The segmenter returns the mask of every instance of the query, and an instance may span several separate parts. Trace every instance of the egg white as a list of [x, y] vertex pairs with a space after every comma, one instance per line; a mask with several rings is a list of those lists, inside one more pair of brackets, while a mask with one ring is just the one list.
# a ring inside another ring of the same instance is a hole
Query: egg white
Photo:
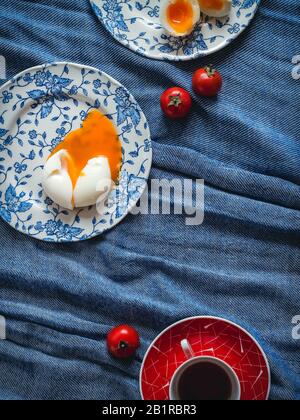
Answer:
[[64, 158], [68, 156], [67, 150], [61, 150], [49, 158], [46, 163], [44, 168], [42, 185], [44, 189], [45, 194], [49, 197], [56, 203], [62, 207], [72, 210], [73, 208], [72, 198], [73, 196], [73, 187], [72, 182], [67, 169], [66, 162]]
[[52, 199], [57, 204], [67, 209], [71, 210], [96, 204], [105, 200], [109, 194], [112, 184], [110, 167], [107, 157], [97, 157], [89, 160], [83, 170], [83, 174], [78, 178], [73, 192], [73, 187], [71, 179], [69, 175], [65, 157], [71, 158], [66, 150], [60, 150], [48, 159], [44, 168], [42, 184], [46, 195]]
[[180, 37], [188, 35], [192, 32], [197, 22], [199, 21], [200, 17], [200, 7], [198, 1], [199, 0], [189, 0], [191, 4], [193, 11], [193, 24], [192, 28], [184, 33], [180, 33], [176, 32], [172, 26], [168, 23], [167, 14], [167, 10], [169, 5], [173, 3], [177, 0], [162, 0], [160, 6], [160, 21], [164, 28], [172, 35], [178, 37]]
[[84, 207], [96, 204], [96, 202], [105, 200], [111, 188], [112, 181], [111, 180], [111, 173], [109, 163], [107, 158], [103, 157], [97, 157], [89, 160], [83, 171], [84, 175], [79, 177], [75, 186], [74, 191], [74, 202], [76, 207]]
[[223, 0], [223, 5], [222, 9], [218, 10], [213, 8], [207, 8], [201, 5], [201, 12], [211, 17], [221, 18], [222, 17], [229, 15], [231, 10], [232, 4], [232, 0]]

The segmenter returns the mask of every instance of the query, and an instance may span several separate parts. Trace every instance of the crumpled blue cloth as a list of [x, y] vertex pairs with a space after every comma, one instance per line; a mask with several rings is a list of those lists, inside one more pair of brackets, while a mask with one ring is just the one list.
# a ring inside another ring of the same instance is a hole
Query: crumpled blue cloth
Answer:
[[[102, 236], [88, 242], [60, 245], [39, 242], [16, 232], [1, 220], [0, 289], [0, 314], [7, 318], [7, 341], [0, 341], [0, 399], [139, 399], [138, 376], [143, 356], [150, 343], [161, 330], [179, 319], [195, 315], [214, 315], [231, 319], [249, 330], [260, 341], [270, 361], [272, 372], [271, 399], [300, 399], [300, 342], [292, 339], [292, 317], [300, 313], [300, 186], [299, 97], [300, 81], [292, 79], [292, 57], [300, 52], [300, 5], [298, 0], [282, 0], [263, 1], [251, 26], [230, 46], [210, 57], [184, 63], [157, 62], [140, 56], [118, 44], [106, 31], [93, 13], [88, 0], [0, 0], [0, 54], [6, 57], [8, 78], [31, 66], [53, 61], [71, 61], [98, 67], [123, 83], [134, 95], [145, 112], [151, 127], [154, 152], [152, 178], [205, 178], [205, 223], [197, 227], [185, 227], [185, 216], [129, 216], [116, 228]], [[224, 90], [216, 101], [194, 97], [193, 113], [186, 121], [168, 122], [159, 110], [159, 95], [168, 86], [179, 85], [189, 89], [192, 71], [210, 62], [214, 63], [224, 75]], [[134, 325], [141, 334], [142, 344], [134, 361], [116, 361], [107, 354], [105, 342], [106, 334], [111, 327], [124, 322]]]

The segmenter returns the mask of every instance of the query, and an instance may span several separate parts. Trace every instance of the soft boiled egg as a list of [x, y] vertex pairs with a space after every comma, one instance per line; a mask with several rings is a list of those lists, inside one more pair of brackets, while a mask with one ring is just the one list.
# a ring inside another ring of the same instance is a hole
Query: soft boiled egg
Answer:
[[184, 36], [190, 34], [194, 28], [196, 23], [200, 20], [200, 9], [199, 5], [198, 0], [162, 0], [160, 10], [160, 19], [162, 24], [167, 31], [171, 34], [175, 36]]
[[230, 13], [231, 8], [232, 4], [232, 0], [198, 0], [200, 6], [201, 12], [209, 16], [218, 18], [226, 16]]
[[62, 142], [53, 150], [44, 167], [43, 182], [44, 191], [54, 202], [63, 207], [71, 210], [77, 207], [83, 207], [93, 205], [102, 201], [106, 198], [112, 187], [112, 181], [116, 182], [119, 176], [122, 156], [121, 144], [114, 126], [111, 120], [98, 111], [94, 110], [88, 114], [86, 119], [80, 129], [70, 132]]

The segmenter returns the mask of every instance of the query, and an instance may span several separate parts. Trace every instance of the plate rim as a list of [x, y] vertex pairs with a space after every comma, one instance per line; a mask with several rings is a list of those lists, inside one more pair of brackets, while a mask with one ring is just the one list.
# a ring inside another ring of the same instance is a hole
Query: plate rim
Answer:
[[141, 367], [139, 377], [139, 385], [140, 395], [144, 401], [144, 397], [142, 387], [142, 377], [146, 360], [150, 352], [157, 340], [158, 340], [167, 332], [171, 329], [180, 324], [188, 321], [204, 319], [209, 319], [226, 322], [231, 325], [238, 328], [249, 336], [258, 347], [261, 352], [266, 364], [268, 375], [268, 388], [266, 397], [265, 401], [269, 399], [271, 388], [271, 378], [272, 378], [270, 365], [267, 357], [265, 352], [260, 344], [254, 336], [243, 327], [236, 323], [232, 321], [225, 318], [215, 316], [203, 315], [201, 316], [194, 316], [185, 318], [175, 322], [169, 326], [164, 329], [160, 334], [156, 336], [149, 346], [144, 356]]
[[[225, 41], [208, 51], [198, 52], [193, 54], [189, 56], [181, 56], [171, 55], [167, 54], [159, 56], [154, 56], [149, 53], [142, 51], [137, 47], [131, 43], [116, 39], [109, 31], [103, 23], [100, 17], [93, 11], [99, 21], [104, 28], [116, 42], [124, 46], [135, 53], [149, 59], [161, 61], [180, 62], [184, 62], [194, 60], [202, 57], [206, 57], [219, 51], [225, 48], [241, 35], [250, 25], [256, 14], [262, 0], [257, 0], [257, 5], [253, 14], [249, 20], [247, 25], [244, 26], [237, 34], [235, 33], [232, 35]], [[94, 3], [99, 0], [89, 0], [92, 8], [93, 8]]]
[[[104, 71], [100, 70], [100, 69], [89, 65], [81, 64], [70, 61], [54, 61], [30, 67], [20, 72], [5, 82], [4, 84], [0, 85], [0, 93], [8, 88], [18, 78], [29, 72], [47, 68], [54, 66], [66, 66], [64, 65], [72, 66], [80, 70], [83, 68], [99, 72], [106, 77], [113, 83], [120, 87], [123, 87], [135, 101], [140, 109], [147, 123], [147, 128], [149, 132], [150, 149], [149, 154], [149, 167], [145, 173], [145, 180], [149, 181], [149, 178], [153, 163], [153, 152], [151, 131], [149, 123], [143, 110], [138, 102], [129, 90], [124, 85]], [[41, 237], [29, 235], [28, 233], [18, 229], [16, 229], [14, 225], [8, 222], [0, 215], [0, 219], [16, 231], [27, 237], [29, 237], [38, 241], [59, 244], [79, 243], [94, 239], [101, 236], [106, 232], [114, 228], [121, 223], [136, 205], [139, 200], [146, 189], [147, 183], [146, 181], [145, 184], [141, 189], [141, 193], [138, 199], [131, 202], [126, 211], [118, 220], [114, 225], [105, 229], [99, 233], [97, 233], [87, 238], [79, 239], [75, 238], [75, 239], [61, 241], [55, 240], [50, 242]]]

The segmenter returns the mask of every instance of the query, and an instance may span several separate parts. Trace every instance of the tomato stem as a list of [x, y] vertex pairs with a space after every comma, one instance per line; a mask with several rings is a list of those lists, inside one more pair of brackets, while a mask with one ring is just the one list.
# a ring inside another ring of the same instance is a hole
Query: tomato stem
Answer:
[[119, 348], [123, 350], [129, 347], [127, 342], [123, 341], [120, 341]]
[[209, 77], [213, 77], [214, 76], [216, 71], [211, 63], [210, 65], [208, 65], [205, 69], [207, 73], [207, 74]]
[[179, 107], [179, 106], [182, 102], [180, 93], [176, 94], [178, 95], [171, 95], [169, 96], [169, 100], [168, 107], [172, 106]]

